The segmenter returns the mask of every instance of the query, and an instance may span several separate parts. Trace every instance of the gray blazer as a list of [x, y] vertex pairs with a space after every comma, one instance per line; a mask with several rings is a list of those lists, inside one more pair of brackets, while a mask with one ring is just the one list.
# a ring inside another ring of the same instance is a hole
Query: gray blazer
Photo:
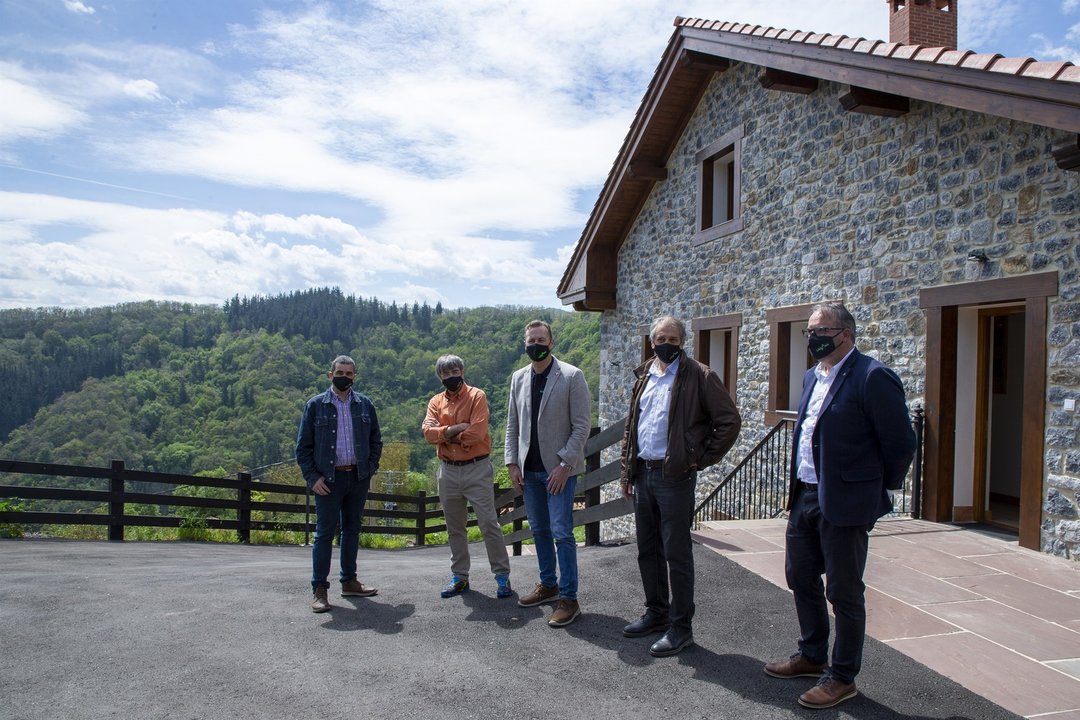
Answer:
[[[541, 403], [538, 419], [538, 436], [542, 461], [549, 472], [563, 460], [570, 465], [570, 475], [576, 475], [585, 471], [584, 447], [591, 428], [591, 397], [587, 383], [581, 370], [567, 363], [562, 363], [554, 357]], [[511, 378], [505, 441], [505, 464], [521, 466], [528, 455], [531, 437], [531, 364], [516, 371]]]

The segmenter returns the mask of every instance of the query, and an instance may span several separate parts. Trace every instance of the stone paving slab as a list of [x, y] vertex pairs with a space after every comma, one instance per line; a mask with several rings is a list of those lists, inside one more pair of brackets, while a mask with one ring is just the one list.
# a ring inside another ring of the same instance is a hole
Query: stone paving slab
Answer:
[[[13, 540], [0, 543], [0, 719], [9, 720], [108, 718], [365, 718], [578, 718], [625, 720], [640, 718], [738, 718], [744, 720], [808, 717], [795, 701], [812, 680], [776, 680], [762, 673], [763, 662], [791, 653], [797, 631], [789, 593], [712, 551], [695, 546], [698, 583], [695, 646], [674, 658], [654, 659], [646, 653], [650, 638], [624, 639], [620, 628], [643, 611], [634, 546], [580, 549], [582, 618], [564, 630], [545, 625], [551, 607], [519, 608], [514, 601], [498, 600], [480, 545], [473, 545], [475, 591], [445, 601], [437, 596], [449, 573], [446, 547], [361, 552], [361, 580], [381, 588], [374, 598], [342, 599], [331, 589], [332, 612], [315, 616], [308, 608], [309, 548], [170, 543], [125, 543]], [[867, 640], [859, 697], [814, 717], [872, 720], [950, 719], [993, 720], [1018, 717], [886, 645]], [[535, 557], [512, 558], [512, 578], [518, 591], [530, 589], [536, 578]]]

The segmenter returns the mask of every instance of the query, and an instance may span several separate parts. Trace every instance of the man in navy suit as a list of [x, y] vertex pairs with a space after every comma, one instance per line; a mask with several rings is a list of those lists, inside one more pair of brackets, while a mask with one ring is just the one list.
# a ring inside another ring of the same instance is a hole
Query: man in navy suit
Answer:
[[[841, 303], [815, 305], [806, 331], [809, 353], [819, 362], [804, 375], [790, 470], [789, 518], [786, 534], [786, 579], [794, 597], [800, 628], [798, 651], [788, 659], [766, 664], [765, 673], [778, 678], [819, 677], [818, 683], [798, 698], [801, 706], [827, 709], [856, 695], [855, 678], [860, 668], [866, 621], [863, 575], [868, 552], [868, 535], [878, 518], [893, 510], [888, 491], [901, 489], [914, 454], [916, 440], [910, 421], [902, 383], [893, 371], [855, 349], [856, 328], [854, 318]], [[835, 617], [835, 638], [829, 664], [829, 615], [826, 599], [832, 606]]]

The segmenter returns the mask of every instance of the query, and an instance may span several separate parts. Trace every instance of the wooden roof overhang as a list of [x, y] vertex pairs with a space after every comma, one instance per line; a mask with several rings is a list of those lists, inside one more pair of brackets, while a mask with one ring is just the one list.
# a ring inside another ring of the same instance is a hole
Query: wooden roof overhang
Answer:
[[[736, 61], [763, 67], [762, 84], [782, 91], [812, 92], [815, 78], [851, 86], [839, 101], [849, 111], [896, 115], [906, 112], [908, 98], [994, 115], [1080, 134], [1080, 85], [1072, 63], [1037, 63], [1029, 58], [1013, 58], [852, 38], [744, 26], [740, 32], [717, 31], [709, 21], [684, 21], [678, 17], [673, 33], [556, 292], [562, 301], [578, 310], [600, 311], [616, 307], [616, 256], [655, 183], [667, 178], [666, 163], [715, 72], [722, 72]], [[1066, 156], [1075, 166], [1076, 142], [1054, 152], [1063, 168]]]

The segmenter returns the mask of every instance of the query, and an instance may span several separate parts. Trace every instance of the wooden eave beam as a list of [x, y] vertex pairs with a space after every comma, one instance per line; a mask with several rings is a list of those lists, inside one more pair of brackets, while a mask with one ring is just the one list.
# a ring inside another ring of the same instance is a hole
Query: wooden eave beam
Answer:
[[1053, 149], [1052, 153], [1056, 163], [1059, 168], [1066, 171], [1080, 171], [1080, 134], [1078, 134], [1072, 143], [1067, 143], [1058, 147]]
[[766, 68], [764, 72], [759, 78], [760, 83], [765, 89], [802, 94], [809, 94], [817, 90], [819, 85], [818, 78], [786, 72], [772, 68]]
[[717, 72], [725, 72], [732, 66], [728, 59], [710, 54], [684, 49], [681, 53], [678, 60], [679, 64], [683, 69], [696, 71]]
[[846, 94], [840, 96], [839, 100], [844, 109], [851, 112], [890, 117], [896, 117], [906, 114], [910, 108], [909, 98], [905, 97], [854, 86], [852, 86]]
[[625, 175], [629, 179], [636, 179], [650, 181], [664, 181], [668, 179], [668, 172], [666, 168], [655, 159], [645, 158], [640, 158], [630, 162]]
[[746, 63], [814, 77], [839, 84], [879, 89], [910, 98], [998, 116], [1080, 134], [1080, 98], [1075, 83], [1041, 79], [983, 70], [860, 53], [780, 39], [683, 27], [680, 31], [685, 51], [705, 53], [727, 58], [733, 63]]

